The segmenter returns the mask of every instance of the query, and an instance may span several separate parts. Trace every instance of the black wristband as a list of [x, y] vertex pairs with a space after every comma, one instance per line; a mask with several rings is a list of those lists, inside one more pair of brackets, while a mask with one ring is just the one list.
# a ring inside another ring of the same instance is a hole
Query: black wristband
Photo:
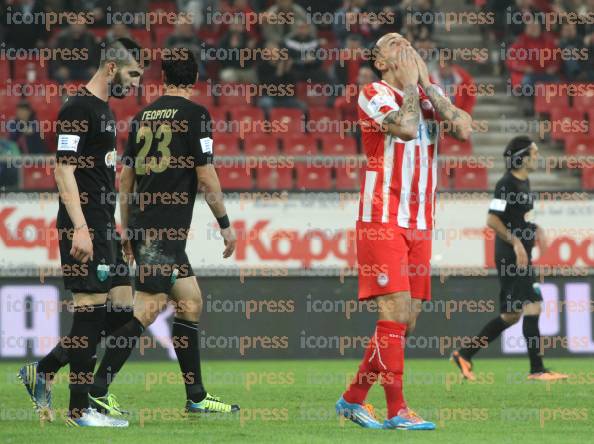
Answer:
[[228, 215], [223, 216], [218, 218], [216, 218], [220, 228], [223, 229], [229, 228], [230, 226], [230, 221]]

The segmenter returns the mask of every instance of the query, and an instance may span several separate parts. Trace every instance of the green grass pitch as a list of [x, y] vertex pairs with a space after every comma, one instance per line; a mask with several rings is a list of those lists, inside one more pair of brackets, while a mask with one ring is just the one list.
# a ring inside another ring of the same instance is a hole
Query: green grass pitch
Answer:
[[[594, 432], [594, 373], [591, 359], [547, 359], [547, 364], [556, 370], [571, 373], [572, 380], [551, 384], [525, 381], [527, 359], [476, 360], [477, 382], [461, 382], [448, 360], [410, 360], [406, 362], [405, 392], [409, 405], [425, 417], [436, 422], [439, 429], [433, 432], [375, 431], [362, 429], [348, 421], [340, 421], [334, 414], [334, 404], [358, 362], [350, 360], [300, 361], [227, 361], [207, 362], [202, 366], [206, 385], [210, 393], [241, 405], [243, 412], [234, 416], [183, 418], [184, 391], [176, 362], [132, 362], [124, 367], [112, 389], [123, 405], [132, 411], [129, 429], [67, 429], [59, 415], [54, 423], [41, 425], [34, 413], [25, 390], [15, 376], [20, 363], [2, 363], [0, 429], [3, 443], [167, 443], [254, 442], [258, 443], [325, 442], [371, 442], [377, 440], [412, 443], [539, 443], [591, 443]], [[66, 372], [63, 368], [54, 390], [54, 407], [64, 409], [67, 405]], [[382, 419], [386, 416], [383, 390], [376, 385], [368, 398]]]

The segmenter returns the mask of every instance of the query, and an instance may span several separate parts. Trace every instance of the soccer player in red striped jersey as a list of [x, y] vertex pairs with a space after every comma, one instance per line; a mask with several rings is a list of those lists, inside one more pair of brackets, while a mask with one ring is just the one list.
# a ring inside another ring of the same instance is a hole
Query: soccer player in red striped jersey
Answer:
[[[438, 86], [431, 83], [425, 63], [407, 40], [397, 33], [389, 33], [379, 39], [372, 51], [372, 67], [381, 80], [365, 86], [360, 93], [358, 103], [359, 120], [362, 131], [362, 141], [367, 160], [360, 198], [359, 214], [356, 228], [359, 271], [359, 300], [374, 298], [378, 307], [379, 319], [355, 378], [336, 405], [337, 412], [364, 427], [375, 428], [419, 430], [433, 430], [436, 425], [421, 418], [406, 406], [402, 388], [405, 338], [414, 328], [423, 300], [430, 300], [430, 273], [431, 239], [434, 220], [435, 187], [437, 180], [437, 151], [438, 127], [465, 141], [470, 136], [472, 120], [468, 114], [452, 105]], [[384, 388], [387, 404], [387, 418], [382, 425], [370, 413], [364, 402], [369, 389], [378, 379]]]

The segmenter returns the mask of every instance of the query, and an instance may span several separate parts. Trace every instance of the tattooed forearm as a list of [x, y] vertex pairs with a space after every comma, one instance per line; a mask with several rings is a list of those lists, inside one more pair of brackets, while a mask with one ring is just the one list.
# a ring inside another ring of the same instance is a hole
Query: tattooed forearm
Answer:
[[430, 85], [424, 90], [442, 120], [450, 123], [450, 133], [455, 136], [464, 139], [468, 138], [470, 131], [472, 121], [470, 116], [464, 111], [457, 108], [446, 98], [440, 94], [434, 86]]
[[414, 138], [417, 132], [420, 119], [420, 110], [418, 88], [414, 85], [405, 87], [404, 92], [403, 103], [399, 110], [391, 113], [386, 116], [383, 123], [387, 126], [388, 130], [393, 136], [409, 139]]

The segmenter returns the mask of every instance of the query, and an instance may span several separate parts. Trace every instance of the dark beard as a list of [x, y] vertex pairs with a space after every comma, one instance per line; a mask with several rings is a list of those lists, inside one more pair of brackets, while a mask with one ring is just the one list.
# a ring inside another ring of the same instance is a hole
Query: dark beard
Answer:
[[121, 73], [118, 71], [115, 75], [113, 80], [109, 84], [110, 97], [122, 99], [127, 96], [128, 88], [124, 88], [121, 77]]

